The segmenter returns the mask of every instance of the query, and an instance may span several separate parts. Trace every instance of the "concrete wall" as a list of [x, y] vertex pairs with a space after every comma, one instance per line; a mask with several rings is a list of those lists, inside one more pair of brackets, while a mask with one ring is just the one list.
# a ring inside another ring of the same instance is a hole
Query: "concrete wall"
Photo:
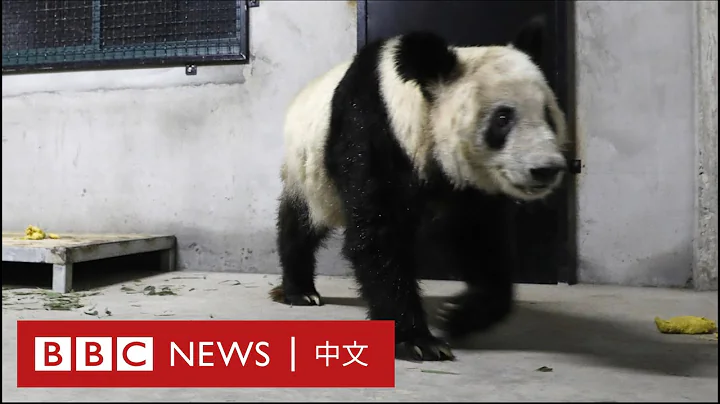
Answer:
[[[707, 58], [709, 45], [704, 42], [702, 49], [697, 45], [699, 28], [696, 2], [670, 1], [605, 2], [584, 1], [576, 3], [577, 89], [580, 154], [585, 164], [585, 172], [579, 179], [579, 197], [578, 240], [581, 282], [669, 286], [689, 285], [692, 281], [694, 263], [699, 262], [700, 287], [717, 279], [717, 70], [716, 47], [712, 59]], [[709, 127], [709, 114], [700, 125], [699, 99], [703, 109], [710, 110], [709, 97], [714, 100], [714, 130]], [[714, 21], [714, 38], [717, 34], [717, 3], [714, 1], [715, 15], [703, 17], [703, 24]], [[715, 157], [704, 156], [698, 173], [698, 152], [712, 149]], [[701, 241], [695, 244], [699, 219], [703, 225]], [[709, 86], [708, 69], [714, 69], [714, 91]], [[702, 210], [696, 209], [700, 194], [704, 194]], [[702, 30], [713, 29], [704, 24]]]
[[[279, 189], [278, 166], [282, 149], [280, 129], [283, 110], [302, 83], [355, 52], [356, 18], [354, 2], [266, 2], [251, 11], [251, 65], [199, 69], [199, 76], [185, 76], [181, 68], [3, 77], [3, 230], [20, 230], [32, 222], [54, 231], [123, 232], [171, 232], [179, 236], [181, 268], [276, 273], [278, 269], [274, 243], [274, 216]], [[718, 34], [716, 17], [704, 17], [704, 31], [697, 29], [700, 16], [692, 2], [576, 2], [578, 116], [580, 155], [586, 166], [578, 180], [580, 280], [584, 282], [685, 286], [694, 274], [704, 283], [717, 286], [717, 50], [708, 44]], [[320, 256], [319, 273], [346, 274], [347, 264], [339, 258], [336, 239]]]
[[[356, 49], [356, 3], [341, 1], [268, 1], [250, 10], [251, 64], [244, 66], [200, 67], [197, 76], [185, 76], [183, 68], [9, 76], [2, 77], [2, 229], [21, 231], [29, 224], [36, 224], [55, 232], [147, 232], [176, 234], [179, 240], [181, 268], [224, 271], [278, 272], [274, 238], [274, 217], [280, 189], [279, 170], [282, 147], [281, 122], [286, 105], [306, 81], [352, 55]], [[337, 252], [327, 252], [322, 271], [335, 274], [345, 269], [337, 259]]]
[[697, 37], [695, 41], [696, 51], [695, 61], [697, 73], [695, 83], [696, 92], [697, 140], [697, 161], [698, 197], [696, 211], [697, 225], [695, 231], [694, 284], [697, 289], [718, 290], [718, 219], [717, 215], [718, 205], [718, 61], [717, 57], [718, 47], [717, 37], [718, 29], [718, 1], [703, 1], [697, 3], [696, 16], [698, 22]]

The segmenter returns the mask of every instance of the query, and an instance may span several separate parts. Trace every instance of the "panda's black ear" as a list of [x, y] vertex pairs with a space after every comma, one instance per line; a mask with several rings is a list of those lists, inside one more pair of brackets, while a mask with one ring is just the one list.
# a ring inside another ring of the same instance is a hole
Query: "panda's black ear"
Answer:
[[531, 19], [519, 30], [511, 44], [515, 48], [529, 55], [534, 62], [542, 67], [543, 60], [547, 51], [548, 40], [547, 37], [548, 33], [547, 26], [547, 19], [544, 14], [540, 14]]
[[442, 37], [429, 32], [412, 32], [401, 36], [399, 45], [395, 55], [397, 73], [405, 80], [413, 80], [418, 82], [422, 88], [426, 89], [441, 81], [453, 80], [459, 69], [459, 64], [457, 56]]

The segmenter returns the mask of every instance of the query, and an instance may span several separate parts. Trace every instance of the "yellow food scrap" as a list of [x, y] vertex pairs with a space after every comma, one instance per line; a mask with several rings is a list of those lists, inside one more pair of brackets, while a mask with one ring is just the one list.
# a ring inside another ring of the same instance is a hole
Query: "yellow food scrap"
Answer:
[[661, 333], [672, 334], [707, 334], [717, 330], [715, 322], [704, 317], [690, 316], [679, 316], [664, 320], [658, 317], [655, 318], [655, 323], [658, 329]]
[[25, 230], [25, 235], [22, 239], [29, 240], [40, 240], [48, 238], [53, 239], [60, 239], [59, 235], [52, 233], [46, 233], [41, 229], [37, 226], [29, 225]]

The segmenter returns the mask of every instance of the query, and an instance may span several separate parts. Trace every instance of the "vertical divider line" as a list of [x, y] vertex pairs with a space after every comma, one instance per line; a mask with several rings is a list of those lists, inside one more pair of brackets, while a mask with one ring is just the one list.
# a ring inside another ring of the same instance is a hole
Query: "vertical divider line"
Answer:
[[295, 338], [293, 335], [291, 338], [291, 363], [290, 368], [291, 366], [291, 372], [295, 372]]

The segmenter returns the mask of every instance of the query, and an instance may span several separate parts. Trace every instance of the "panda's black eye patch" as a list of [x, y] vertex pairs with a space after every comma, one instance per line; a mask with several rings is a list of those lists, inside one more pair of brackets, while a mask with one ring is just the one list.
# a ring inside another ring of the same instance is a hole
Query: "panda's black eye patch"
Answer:
[[504, 106], [496, 109], [491, 116], [489, 122], [485, 135], [485, 141], [490, 148], [499, 149], [504, 146], [507, 136], [514, 126], [516, 114], [514, 108]]

